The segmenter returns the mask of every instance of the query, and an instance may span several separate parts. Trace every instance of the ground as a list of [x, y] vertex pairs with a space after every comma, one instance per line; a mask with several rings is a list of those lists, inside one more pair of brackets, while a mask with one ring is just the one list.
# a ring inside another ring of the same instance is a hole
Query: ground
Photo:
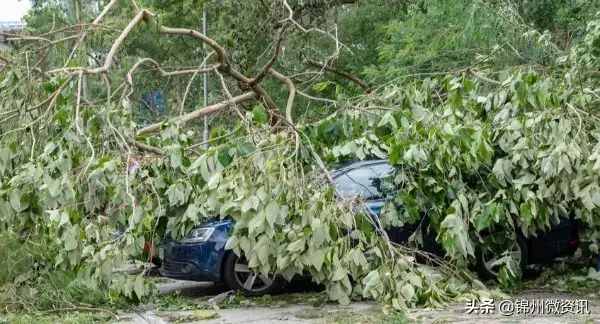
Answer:
[[[499, 310], [500, 300], [496, 300], [493, 314], [469, 313], [467, 300], [459, 301], [443, 309], [413, 309], [403, 314], [392, 312], [386, 314], [381, 305], [374, 302], [357, 302], [345, 307], [335, 303], [326, 303], [326, 297], [321, 288], [305, 280], [291, 283], [284, 294], [272, 297], [250, 298], [237, 294], [228, 299], [228, 303], [222, 304], [216, 309], [207, 301], [212, 297], [226, 291], [225, 287], [205, 282], [176, 281], [158, 276], [151, 278], [160, 293], [154, 301], [125, 312], [118, 313], [116, 318], [108, 312], [74, 312], [57, 314], [53, 313], [18, 316], [8, 319], [8, 323], [33, 323], [37, 324], [64, 323], [110, 323], [131, 324], [188, 323], [224, 324], [229, 323], [251, 323], [326, 324], [337, 323], [341, 324], [370, 323], [376, 324], [401, 323], [427, 324], [432, 323], [469, 323], [504, 324], [514, 323], [531, 324], [571, 323], [576, 324], [600, 323], [600, 290], [596, 284], [580, 285], [579, 289], [563, 284], [567, 275], [560, 276], [560, 272], [552, 272], [552, 275], [541, 276], [537, 279], [527, 281], [524, 288], [510, 297], [512, 304], [523, 306], [523, 302], [562, 300], [586, 300], [588, 314], [550, 314], [546, 311], [540, 311], [535, 315], [516, 314], [509, 316], [502, 315]], [[0, 316], [0, 324], [4, 322]]]
[[588, 314], [546, 314], [542, 312], [536, 315], [517, 315], [507, 316], [500, 314], [497, 308], [494, 314], [467, 314], [467, 301], [457, 302], [442, 310], [424, 309], [415, 309], [403, 314], [384, 314], [381, 305], [371, 302], [354, 303], [346, 307], [332, 303], [324, 305], [318, 301], [322, 295], [318, 292], [318, 288], [306, 289], [310, 284], [303, 282], [289, 288], [289, 293], [281, 296], [235, 301], [236, 305], [230, 308], [216, 310], [211, 308], [207, 301], [208, 297], [223, 292], [224, 287], [207, 283], [200, 283], [180, 281], [173, 281], [161, 278], [156, 287], [171, 300], [163, 299], [160, 307], [140, 309], [133, 313], [123, 315], [119, 323], [167, 323], [171, 322], [202, 323], [287, 323], [291, 324], [302, 323], [339, 323], [343, 324], [360, 323], [467, 323], [503, 324], [514, 323], [532, 324], [571, 323], [575, 324], [600, 323], [600, 294], [587, 291], [577, 293], [571, 292], [557, 292], [548, 287], [541, 290], [526, 289], [510, 297], [513, 305], [525, 300], [529, 302], [547, 300], [587, 300]]

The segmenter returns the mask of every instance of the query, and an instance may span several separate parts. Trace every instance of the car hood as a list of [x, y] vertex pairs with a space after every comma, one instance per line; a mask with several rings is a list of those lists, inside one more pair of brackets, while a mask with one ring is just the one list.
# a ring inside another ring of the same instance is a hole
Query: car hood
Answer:
[[224, 219], [220, 219], [220, 217], [210, 217], [205, 219], [204, 220], [204, 221], [198, 224], [195, 228], [206, 227], [213, 227], [217, 226], [230, 224], [234, 222], [232, 218], [228, 217]]

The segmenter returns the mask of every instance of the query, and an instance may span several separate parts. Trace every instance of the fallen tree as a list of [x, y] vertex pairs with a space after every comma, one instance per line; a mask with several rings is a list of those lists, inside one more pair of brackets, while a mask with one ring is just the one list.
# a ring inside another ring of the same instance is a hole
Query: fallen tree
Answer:
[[[310, 32], [296, 21], [291, 7], [285, 0], [273, 2], [281, 16], [271, 55], [252, 76], [243, 75], [231, 60], [228, 50], [196, 30], [164, 27], [157, 23], [154, 14], [129, 1], [135, 17], [120, 30], [102, 64], [96, 67], [72, 64], [70, 52], [58, 68], [44, 70], [16, 57], [1, 73], [0, 94], [3, 101], [0, 159], [1, 185], [0, 225], [4, 231], [21, 234], [25, 239], [41, 237], [56, 248], [56, 254], [45, 263], [45, 269], [75, 271], [80, 281], [96, 289], [115, 287], [125, 295], [137, 300], [151, 292], [142, 276], [114, 278], [114, 269], [140, 254], [146, 242], [156, 246], [166, 232], [179, 239], [205, 218], [216, 215], [233, 217], [237, 222], [227, 247], [248, 259], [251, 267], [289, 277], [307, 270], [317, 282], [324, 283], [331, 299], [347, 304], [351, 298], [375, 298], [399, 309], [417, 305], [440, 306], [456, 296], [480, 297], [490, 293], [466, 268], [478, 247], [506, 251], [505, 242], [482, 240], [481, 230], [500, 227], [513, 244], [516, 229], [532, 235], [573, 211], [594, 230], [597, 225], [599, 156], [596, 88], [594, 81], [580, 80], [587, 86], [574, 85], [567, 76], [581, 72], [593, 51], [594, 39], [571, 55], [571, 63], [561, 73], [545, 75], [514, 68], [497, 80], [483, 72], [464, 69], [444, 77], [373, 89], [354, 77], [368, 94], [338, 103], [297, 91], [295, 80], [275, 67], [287, 34]], [[134, 76], [144, 63], [155, 67], [162, 77], [178, 77], [209, 73], [221, 82], [223, 101], [141, 127], [132, 119]], [[333, 186], [326, 163], [350, 156], [363, 159], [369, 156], [387, 157], [398, 170], [387, 194], [389, 203], [381, 220], [354, 211], [362, 205], [359, 197], [344, 200]], [[152, 58], [141, 58], [129, 68], [114, 62], [127, 37], [147, 23], [157, 37], [188, 36], [212, 48], [198, 67], [167, 70]], [[451, 262], [439, 262], [416, 249], [392, 244], [383, 230], [386, 226], [419, 221], [424, 214], [431, 215], [433, 230]], [[211, 149], [195, 152], [202, 143], [189, 127], [197, 118], [225, 112], [239, 120], [233, 131], [218, 140], [213, 137]], [[296, 96], [341, 108], [329, 118], [307, 126], [292, 119]], [[268, 77], [289, 90], [284, 116], [271, 95], [261, 86]], [[519, 277], [518, 266], [507, 256], [500, 280], [507, 285]], [[98, 25], [117, 2], [111, 0], [93, 23]], [[53, 45], [65, 40], [59, 33], [43, 38]], [[85, 83], [95, 79], [99, 88], [85, 95]], [[79, 30], [74, 47], [84, 41], [91, 30]], [[312, 66], [343, 75], [323, 63], [312, 62]], [[251, 114], [241, 105], [248, 101], [258, 106]], [[11, 277], [8, 281], [17, 286], [27, 282]], [[341, 50], [335, 36], [320, 30], [336, 42], [335, 51]], [[117, 228], [125, 229], [123, 235], [114, 235]], [[417, 264], [416, 255], [429, 261]], [[116, 88], [111, 85], [119, 78], [123, 80]], [[232, 81], [241, 89], [229, 89]], [[404, 206], [399, 215], [396, 206]]]

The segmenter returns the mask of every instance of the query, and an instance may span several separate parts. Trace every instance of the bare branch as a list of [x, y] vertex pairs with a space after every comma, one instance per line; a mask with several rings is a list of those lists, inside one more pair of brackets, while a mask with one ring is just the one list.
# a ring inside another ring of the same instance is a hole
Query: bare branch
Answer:
[[286, 118], [289, 123], [293, 125], [292, 114], [293, 105], [296, 93], [296, 89], [294, 84], [289, 77], [285, 76], [273, 69], [270, 69], [270, 73], [276, 78], [285, 84], [288, 88], [290, 92], [289, 95], [286, 107]]
[[97, 17], [93, 22], [92, 24], [98, 24], [106, 14], [117, 1], [118, 0], [111, 0], [104, 8], [103, 10]]
[[249, 85], [251, 86], [259, 83], [269, 71], [277, 59], [280, 54], [281, 46], [285, 34], [288, 26], [284, 25], [278, 34], [276, 41], [275, 47], [275, 51], [273, 55], [257, 75], [250, 81]]
[[[220, 64], [218, 68], [220, 72], [224, 73], [245, 84], [249, 85], [251, 89], [263, 99], [268, 109], [274, 111], [278, 110], [277, 106], [269, 94], [264, 89], [260, 84], [251, 84], [251, 79], [243, 75], [229, 64], [226, 50], [212, 39], [197, 31], [189, 29], [181, 29], [177, 28], [161, 27], [161, 33], [179, 35], [187, 35], [199, 40], [213, 48], [217, 55], [218, 60]], [[276, 122], [276, 119], [272, 122]]]
[[297, 93], [302, 96], [310, 100], [322, 102], [332, 104], [336, 107], [337, 107], [337, 102], [333, 100], [329, 99], [311, 96], [299, 90], [297, 90]]
[[[198, 69], [193, 73], [191, 78], [186, 87], [186, 89], [183, 97], [181, 106], [180, 111], [180, 117], [183, 113], [187, 97], [192, 84], [198, 73], [203, 70], [202, 67], [205, 66], [206, 62], [209, 58], [214, 52], [211, 52], [204, 60]], [[208, 71], [204, 72], [207, 73]]]
[[15, 34], [0, 32], [0, 35], [5, 36], [7, 40], [11, 41], [22, 40], [35, 40], [42, 41], [50, 43], [53, 42], [49, 39], [44, 37], [36, 36], [23, 35]]
[[215, 69], [214, 73], [215, 72], [221, 80], [221, 84], [222, 88], [230, 102], [234, 107], [235, 112], [237, 113], [240, 118], [246, 125], [248, 128], [250, 125], [250, 123], [241, 112], [236, 103], [235, 103], [232, 95], [228, 88], [224, 78], [222, 74], [216, 69]]
[[130, 144], [131, 144], [139, 149], [153, 153], [157, 155], [161, 155], [161, 156], [165, 154], [165, 151], [159, 148], [134, 140], [129, 140]]
[[48, 37], [58, 33], [67, 32], [68, 32], [74, 29], [79, 29], [87, 27], [89, 29], [95, 28], [111, 30], [116, 31], [121, 31], [111, 27], [99, 24], [95, 24], [91, 23], [89, 24], [79, 24], [66, 26], [56, 30], [52, 30], [42, 34], [36, 35], [39, 37]]
[[119, 37], [113, 44], [106, 58], [104, 65], [101, 67], [93, 69], [87, 69], [79, 67], [75, 68], [65, 68], [49, 71], [49, 73], [69, 72], [70, 74], [77, 75], [80, 71], [85, 74], [93, 74], [106, 73], [109, 69], [111, 65], [115, 55], [118, 49], [132, 30], [138, 23], [149, 15], [154, 15], [146, 10], [141, 10], [135, 17], [127, 26], [123, 31]]
[[[333, 39], [336, 43], [336, 49], [339, 49], [340, 42], [336, 35], [334, 36], [327, 32], [317, 28], [312, 28], [308, 29], [304, 28], [301, 24], [294, 20], [293, 15], [294, 17], [294, 12], [291, 7], [286, 0], [283, 0], [283, 4], [286, 9], [289, 13], [289, 17], [279, 23], [281, 24], [287, 21], [291, 22], [294, 25], [303, 32], [306, 33], [313, 31], [320, 33]], [[353, 54], [352, 50], [342, 43], [341, 46]], [[331, 57], [336, 57], [338, 54], [337, 50]]]
[[[238, 103], [254, 99], [257, 95], [253, 92], [249, 92], [242, 95], [233, 98], [233, 100], [228, 100], [209, 106], [205, 107], [181, 116], [180, 117], [172, 118], [169, 122], [185, 122], [200, 118], [204, 116], [212, 114], [228, 106], [232, 103]], [[139, 130], [137, 133], [139, 135], [151, 133], [155, 133], [160, 131], [160, 127], [162, 123], [155, 123]]]
[[197, 39], [210, 46], [217, 54], [218, 62], [227, 67], [229, 63], [225, 49], [212, 39], [201, 33], [197, 31], [190, 29], [186, 29], [165, 27], [161, 27], [160, 32], [164, 34], [181, 35], [187, 35]]
[[136, 13], [140, 11], [140, 10], [135, 0], [129, 0], [130, 5], [133, 11], [136, 12]]
[[129, 86], [133, 86], [132, 74], [143, 64], [148, 63], [154, 66], [159, 72], [163, 77], [168, 76], [173, 76], [186, 75], [198, 73], [205, 73], [213, 71], [214, 67], [206, 68], [203, 69], [183, 70], [167, 72], [154, 60], [150, 58], [143, 58], [136, 63], [129, 71], [126, 75], [126, 81]]
[[503, 84], [499, 81], [488, 78], [475, 71], [471, 69], [467, 69], [467, 73], [469, 73], [476, 77], [477, 78], [483, 81], [497, 85], [501, 85]]
[[335, 68], [329, 67], [325, 65], [312, 60], [308, 61], [309, 66], [317, 67], [330, 72], [337, 74], [346, 78], [352, 81], [360, 86], [364, 89], [366, 93], [371, 93], [373, 89], [369, 86], [362, 80], [357, 77], [346, 72]]
[[13, 63], [12, 61], [5, 57], [1, 55], [0, 56], [0, 60], [1, 60], [7, 63], [8, 65], [12, 65]]
[[257, 94], [261, 96], [269, 110], [278, 110], [277, 106], [269, 94], [265, 91], [263, 87], [258, 84], [251, 84], [251, 80], [232, 67], [229, 63], [226, 50], [212, 39], [197, 31], [189, 29], [184, 29], [165, 27], [161, 27], [161, 33], [165, 34], [182, 35], [190, 36], [199, 40], [213, 48], [217, 55], [218, 60], [220, 64], [219, 71], [232, 77], [238, 81], [248, 85]]

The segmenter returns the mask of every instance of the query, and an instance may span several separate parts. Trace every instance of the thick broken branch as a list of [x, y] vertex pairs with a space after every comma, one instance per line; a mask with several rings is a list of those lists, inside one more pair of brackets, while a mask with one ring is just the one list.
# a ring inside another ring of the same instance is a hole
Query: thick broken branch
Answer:
[[369, 86], [362, 80], [357, 77], [346, 72], [335, 68], [329, 67], [325, 65], [312, 60], [308, 61], [309, 66], [317, 67], [322, 69], [339, 75], [348, 79], [362, 87], [365, 91], [367, 93], [371, 93], [373, 89]]
[[[253, 92], [249, 92], [242, 95], [232, 98], [234, 100], [228, 100], [209, 106], [208, 106], [178, 117], [170, 119], [170, 122], [185, 122], [200, 118], [204, 116], [212, 114], [234, 103], [238, 103], [256, 98], [256, 94]], [[139, 135], [159, 132], [161, 127], [162, 123], [155, 123], [139, 130], [137, 133]]]

